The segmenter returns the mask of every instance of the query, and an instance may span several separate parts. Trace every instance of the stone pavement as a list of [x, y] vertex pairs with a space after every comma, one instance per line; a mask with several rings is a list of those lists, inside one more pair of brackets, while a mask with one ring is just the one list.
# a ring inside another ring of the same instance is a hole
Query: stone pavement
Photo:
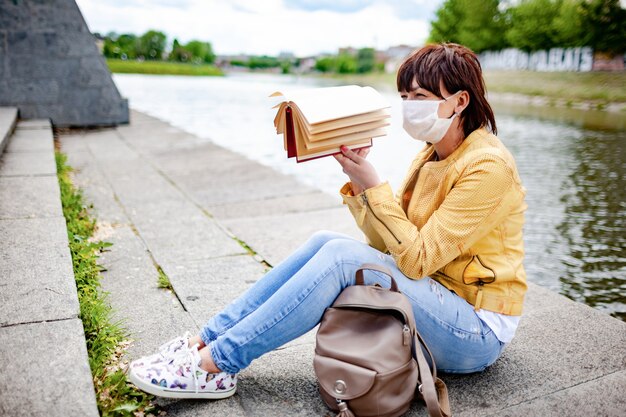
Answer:
[[[66, 224], [62, 214], [59, 188], [57, 180], [51, 126], [48, 120], [19, 121], [16, 126], [17, 109], [0, 108], [0, 140], [7, 138], [6, 152], [0, 156], [0, 306], [0, 416], [98, 416], [82, 324], [78, 317], [79, 309], [71, 258], [68, 245]], [[5, 145], [0, 143], [0, 153]]]
[[[105, 289], [111, 293], [111, 300], [135, 340], [128, 352], [129, 359], [153, 352], [161, 343], [187, 330], [196, 331], [212, 314], [255, 282], [266, 271], [266, 263], [273, 266], [316, 230], [330, 229], [361, 237], [348, 212], [335, 199], [235, 153], [202, 140], [145, 114], [133, 111], [131, 125], [108, 130], [61, 136], [61, 145], [76, 173], [76, 182], [93, 204], [100, 223], [99, 236], [115, 244], [103, 257]], [[453, 412], [459, 416], [496, 415], [516, 416], [587, 415], [624, 416], [626, 407], [626, 324], [609, 316], [531, 284], [524, 316], [517, 336], [496, 364], [480, 375], [446, 376]], [[237, 395], [225, 401], [159, 401], [170, 415], [181, 416], [214, 413], [218, 415], [244, 415], [321, 416], [329, 414], [318, 395], [312, 367], [314, 332], [310, 333], [257, 360], [241, 374]], [[168, 275], [175, 293], [157, 288], [157, 265]], [[425, 408], [417, 402], [407, 415], [426, 416]], [[255, 255], [238, 244], [238, 239], [251, 248]]]
[[[269, 264], [273, 266], [316, 230], [329, 229], [360, 236], [348, 212], [335, 199], [288, 177], [141, 113], [132, 112], [130, 126], [61, 135], [61, 147], [68, 155], [70, 164], [77, 169], [74, 180], [94, 206], [99, 222], [98, 237], [114, 244], [100, 261], [105, 267], [103, 286], [134, 341], [127, 352], [130, 359], [153, 352], [161, 343], [188, 330], [195, 331], [214, 313], [260, 278]], [[498, 361], [484, 373], [465, 376], [443, 376], [449, 387], [452, 409], [457, 416], [500, 415], [510, 416], [587, 415], [624, 416], [626, 408], [626, 323], [531, 284], [518, 335]], [[248, 416], [321, 416], [330, 414], [319, 398], [312, 368], [314, 331], [258, 359], [241, 374], [237, 395], [222, 401], [184, 401], [158, 400], [171, 416], [209, 415]], [[173, 285], [174, 292], [157, 288], [158, 268], [162, 269]], [[426, 416], [425, 408], [416, 402], [407, 416]], [[243, 241], [255, 254], [238, 244]]]

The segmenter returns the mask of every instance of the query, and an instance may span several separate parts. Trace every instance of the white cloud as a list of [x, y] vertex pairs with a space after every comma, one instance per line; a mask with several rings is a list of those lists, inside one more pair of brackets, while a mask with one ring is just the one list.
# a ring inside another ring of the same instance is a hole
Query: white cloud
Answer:
[[[123, 1], [76, 0], [90, 28], [94, 32], [106, 33], [111, 32], [141, 34], [150, 29], [163, 30], [168, 36], [168, 43], [177, 37], [182, 43], [192, 39], [211, 41], [217, 54], [235, 54], [239, 53], [275, 55], [285, 50], [303, 56], [326, 52], [334, 52], [340, 47], [350, 46], [357, 47], [373, 46], [379, 48], [400, 44], [419, 45], [427, 38], [429, 27], [426, 14], [430, 13], [441, 1], [431, 2], [424, 0], [371, 0], [369, 5], [360, 8], [354, 5], [359, 2], [348, 0], [342, 1], [344, 9], [351, 5], [356, 10], [340, 12], [321, 7], [313, 11], [307, 10], [315, 6], [313, 1], [300, 0], [300, 4], [308, 3], [308, 8], [285, 7], [283, 0], [232, 0], [228, 2], [216, 0], [129, 0]], [[327, 0], [322, 0], [322, 4], [332, 4]]]

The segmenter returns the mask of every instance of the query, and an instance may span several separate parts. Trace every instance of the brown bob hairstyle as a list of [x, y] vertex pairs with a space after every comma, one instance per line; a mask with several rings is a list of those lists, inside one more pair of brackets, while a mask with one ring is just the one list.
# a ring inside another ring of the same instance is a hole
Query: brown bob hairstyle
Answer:
[[407, 57], [400, 67], [397, 74], [397, 87], [399, 92], [404, 91], [408, 92], [412, 90], [412, 83], [414, 79], [420, 87], [429, 91], [442, 98], [440, 87], [441, 83], [449, 93], [454, 93], [463, 90], [468, 92], [470, 99], [468, 106], [461, 113], [460, 118], [466, 138], [474, 130], [484, 126], [497, 135], [496, 124], [494, 114], [486, 98], [486, 90], [482, 74], [481, 66], [475, 53], [462, 45], [450, 43], [428, 45], [417, 50]]

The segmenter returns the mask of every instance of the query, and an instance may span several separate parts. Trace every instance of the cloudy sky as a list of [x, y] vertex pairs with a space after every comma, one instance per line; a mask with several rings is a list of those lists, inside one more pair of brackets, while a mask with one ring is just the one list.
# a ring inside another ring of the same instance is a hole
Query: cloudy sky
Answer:
[[183, 42], [193, 39], [211, 41], [217, 54], [236, 54], [240, 53], [277, 55], [282, 52], [291, 52], [303, 56], [327, 52], [334, 53], [340, 47], [348, 46], [359, 47], [372, 46], [381, 49], [398, 44], [419, 45], [425, 41], [429, 31], [429, 23], [442, 0], [107, 0], [76, 0], [92, 32], [106, 33], [111, 32], [141, 34], [150, 29], [163, 30], [168, 36], [168, 45], [174, 37]]

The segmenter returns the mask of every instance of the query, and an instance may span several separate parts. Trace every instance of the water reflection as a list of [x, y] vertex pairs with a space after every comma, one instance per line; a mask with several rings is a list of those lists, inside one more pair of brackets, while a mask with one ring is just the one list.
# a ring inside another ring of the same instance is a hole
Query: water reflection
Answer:
[[564, 207], [564, 216], [557, 228], [567, 242], [568, 251], [562, 254], [560, 261], [564, 268], [559, 278], [562, 284], [561, 291], [564, 295], [592, 306], [612, 312], [613, 315], [626, 321], [626, 186], [624, 179], [626, 172], [626, 135], [586, 131], [584, 135], [574, 140], [564, 151], [572, 155], [577, 162], [565, 183], [566, 189], [560, 200]]
[[[529, 280], [612, 314], [626, 321], [626, 178], [626, 130], [622, 115], [494, 102], [500, 137], [515, 156], [527, 193], [528, 210], [525, 231], [526, 267]], [[269, 106], [267, 95], [274, 91], [300, 85], [320, 86], [336, 84], [334, 80], [261, 75], [242, 75], [234, 77], [180, 77], [115, 74], [116, 83], [132, 107], [159, 117], [200, 137], [236, 151], [334, 195], [345, 178], [331, 157], [297, 165], [285, 157], [282, 142], [276, 135], [272, 123], [274, 112]], [[393, 88], [381, 89], [392, 104], [392, 119], [389, 137], [377, 141], [369, 156], [381, 175], [397, 187], [420, 145], [403, 132], [401, 124], [400, 102]]]

